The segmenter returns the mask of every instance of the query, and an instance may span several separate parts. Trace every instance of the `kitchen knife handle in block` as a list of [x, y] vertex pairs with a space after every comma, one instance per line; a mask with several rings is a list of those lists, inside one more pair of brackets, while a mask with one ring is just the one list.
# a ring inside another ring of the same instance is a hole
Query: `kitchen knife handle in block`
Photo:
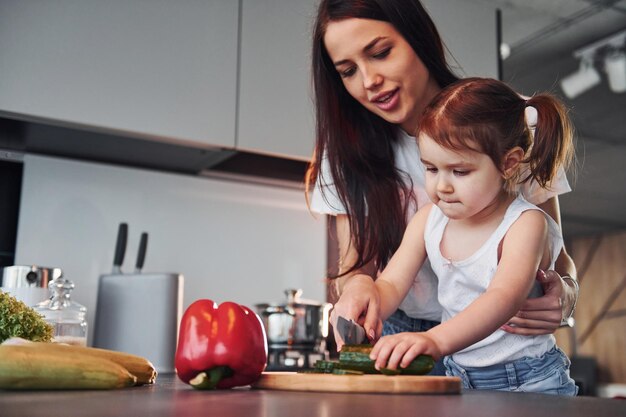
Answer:
[[121, 265], [123, 264], [126, 248], [128, 232], [128, 223], [120, 223], [118, 230], [117, 240], [116, 245], [113, 266], [113, 273], [121, 273]]
[[136, 263], [135, 273], [140, 273], [143, 267], [146, 253], [147, 249], [148, 235], [145, 231], [141, 235], [138, 252]]

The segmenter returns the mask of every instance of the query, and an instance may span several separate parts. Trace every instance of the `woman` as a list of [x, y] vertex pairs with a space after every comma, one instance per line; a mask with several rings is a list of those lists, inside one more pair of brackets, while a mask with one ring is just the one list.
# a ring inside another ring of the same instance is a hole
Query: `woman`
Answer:
[[[317, 141], [315, 154], [307, 176], [307, 189], [314, 187], [310, 202], [311, 211], [336, 215], [340, 263], [338, 285], [341, 296], [334, 308], [330, 321], [335, 322], [338, 315], [356, 320], [363, 324], [370, 339], [402, 331], [425, 331], [439, 323], [442, 309], [437, 302], [435, 277], [428, 264], [421, 269], [410, 293], [381, 329], [376, 326], [379, 305], [373, 281], [399, 245], [408, 220], [418, 208], [429, 201], [424, 189], [424, 177], [414, 136], [422, 110], [441, 89], [457, 80], [446, 63], [441, 39], [429, 15], [417, 0], [322, 0], [319, 6], [313, 41], [313, 73], [316, 104]], [[504, 329], [510, 332], [524, 335], [552, 333], [572, 311], [576, 295], [575, 266], [564, 249], [556, 262], [556, 271], [538, 272], [545, 296], [528, 301]], [[547, 192], [539, 192], [536, 183], [522, 188], [521, 192], [531, 202], [538, 205], [560, 224], [558, 195], [571, 190], [562, 172]], [[336, 337], [339, 349], [343, 342]]]

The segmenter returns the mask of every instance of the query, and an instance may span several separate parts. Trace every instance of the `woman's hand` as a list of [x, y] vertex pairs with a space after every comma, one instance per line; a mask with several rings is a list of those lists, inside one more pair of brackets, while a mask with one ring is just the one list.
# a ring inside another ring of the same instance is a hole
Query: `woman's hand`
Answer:
[[382, 368], [394, 369], [407, 367], [420, 354], [430, 355], [437, 361], [442, 355], [441, 350], [433, 338], [426, 332], [417, 333], [415, 332], [404, 332], [382, 337], [375, 345], [370, 354], [370, 359], [375, 360], [375, 367], [378, 371]]
[[350, 320], [351, 319], [363, 326], [370, 341], [375, 340], [377, 336], [382, 333], [382, 322], [379, 317], [380, 303], [378, 294], [373, 280], [369, 275], [359, 274], [351, 277], [344, 287], [341, 295], [339, 299], [335, 304], [330, 315], [330, 321], [333, 326], [334, 334], [338, 352], [344, 343], [337, 331], [336, 325], [338, 315]]
[[500, 328], [510, 333], [522, 335], [533, 335], [552, 334], [561, 324], [563, 318], [571, 309], [572, 304], [566, 300], [572, 300], [572, 289], [561, 277], [556, 271], [549, 271], [545, 272], [540, 269], [537, 274], [537, 279], [541, 283], [544, 293], [542, 297], [527, 299], [522, 306], [519, 312], [505, 325]]

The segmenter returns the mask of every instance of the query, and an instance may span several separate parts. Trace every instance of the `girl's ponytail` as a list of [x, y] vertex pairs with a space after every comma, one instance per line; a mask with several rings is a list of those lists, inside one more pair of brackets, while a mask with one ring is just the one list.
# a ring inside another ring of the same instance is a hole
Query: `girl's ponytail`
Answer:
[[[519, 147], [525, 152], [524, 165], [519, 165], [517, 171], [506, 175], [506, 189], [517, 190], [516, 185], [532, 180], [537, 182], [543, 188], [548, 188], [562, 166], [567, 167], [573, 158], [573, 128], [567, 114], [567, 109], [558, 99], [547, 93], [538, 94], [526, 100], [504, 83], [498, 80], [483, 78], [466, 78], [443, 89], [426, 108], [420, 120], [419, 134], [426, 134], [437, 143], [447, 149], [470, 149], [477, 150], [489, 156], [495, 165], [500, 168], [502, 173], [504, 158], [509, 150]], [[534, 126], [527, 126], [525, 111], [529, 105], [537, 110], [537, 120]], [[534, 139], [531, 131], [534, 127]]]
[[544, 189], [556, 175], [558, 168], [562, 165], [566, 168], [573, 158], [573, 127], [567, 113], [566, 107], [556, 98], [548, 94], [537, 94], [526, 101], [527, 106], [533, 106], [537, 112], [537, 119], [535, 127], [534, 137], [531, 151], [526, 160], [529, 164], [530, 172], [529, 177], [523, 180], [532, 178]]

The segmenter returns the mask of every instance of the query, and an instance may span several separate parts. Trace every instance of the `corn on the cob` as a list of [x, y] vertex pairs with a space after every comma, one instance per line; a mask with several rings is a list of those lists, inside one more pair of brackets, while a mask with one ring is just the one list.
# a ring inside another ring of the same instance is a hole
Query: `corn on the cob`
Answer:
[[52, 343], [35, 342], [25, 345], [29, 347], [44, 350], [50, 352], [58, 352], [62, 355], [84, 354], [99, 358], [107, 359], [120, 365], [127, 369], [133, 375], [137, 378], [136, 385], [151, 384], [155, 382], [157, 373], [151, 362], [144, 358], [139, 356], [127, 353], [104, 349], [80, 346]]
[[76, 352], [65, 354], [53, 350], [49, 351], [43, 348], [34, 348], [28, 345], [14, 346], [0, 346], [0, 389], [107, 389], [120, 388], [135, 385], [136, 377], [131, 374], [122, 366], [112, 361]]

